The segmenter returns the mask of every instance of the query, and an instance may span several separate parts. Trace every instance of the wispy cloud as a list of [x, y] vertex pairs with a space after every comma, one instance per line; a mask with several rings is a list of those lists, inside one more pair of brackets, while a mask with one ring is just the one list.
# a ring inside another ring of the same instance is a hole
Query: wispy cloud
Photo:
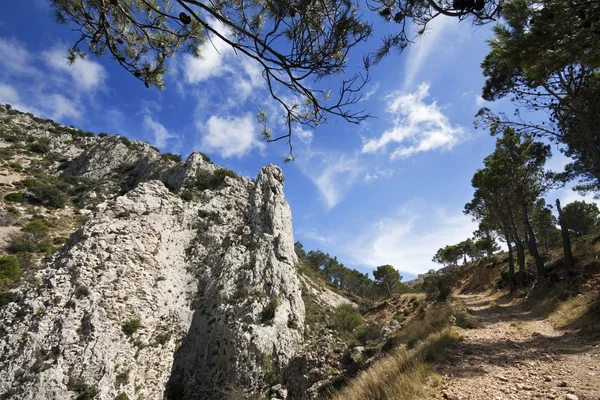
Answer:
[[365, 229], [364, 233], [349, 242], [348, 253], [355, 263], [373, 268], [385, 264], [390, 264], [400, 271], [412, 274], [424, 273], [430, 269], [440, 267], [430, 261], [438, 249], [449, 244], [454, 244], [472, 236], [472, 232], [477, 228], [476, 223], [472, 222], [470, 218], [459, 213], [450, 214], [444, 209], [432, 204], [425, 206], [421, 201], [408, 204], [392, 216], [381, 218]]
[[294, 234], [298, 237], [305, 239], [310, 239], [320, 243], [324, 245], [333, 243], [335, 239], [335, 236], [326, 235], [314, 228], [306, 229], [301, 228], [294, 230]]
[[3, 54], [0, 58], [0, 64], [6, 73], [20, 75], [35, 75], [40, 73], [34, 66], [30, 65], [34, 58], [27, 49], [26, 45], [23, 43], [11, 38], [0, 38], [0, 54]]
[[440, 46], [441, 39], [447, 37], [449, 31], [457, 27], [456, 21], [452, 18], [434, 18], [432, 22], [428, 25], [428, 29], [416, 42], [409, 47], [405, 65], [405, 71], [404, 88], [409, 89], [419, 75], [423, 70], [425, 63], [430, 62], [436, 49]]
[[20, 110], [33, 112], [39, 116], [58, 120], [65, 119], [73, 121], [80, 121], [84, 114], [86, 105], [93, 101], [86, 95], [89, 91], [103, 88], [109, 74], [99, 63], [88, 60], [78, 60], [74, 65], [69, 66], [65, 57], [66, 50], [58, 45], [42, 52], [38, 55], [30, 52], [25, 44], [13, 39], [0, 37], [0, 51], [3, 55], [0, 59], [0, 79], [3, 83], [0, 92], [0, 97]]
[[459, 143], [464, 133], [464, 128], [452, 124], [435, 101], [427, 103], [426, 101], [429, 96], [429, 84], [423, 83], [412, 93], [398, 91], [387, 96], [387, 111], [394, 116], [393, 127], [387, 130], [378, 138], [368, 140], [363, 144], [362, 153], [372, 153], [386, 149], [388, 145], [399, 144], [390, 155], [390, 159], [407, 158], [418, 153], [439, 149], [444, 150], [450, 149]]
[[328, 209], [333, 208], [342, 201], [354, 185], [363, 174], [365, 168], [359, 161], [356, 155], [352, 156], [328, 152], [310, 151], [298, 161], [298, 165], [303, 173], [315, 184], [325, 203]]
[[162, 124], [158, 122], [150, 115], [146, 114], [143, 121], [144, 128], [149, 131], [152, 135], [154, 139], [154, 144], [158, 147], [162, 149], [166, 146], [168, 139], [178, 137], [173, 133], [172, 133], [165, 128]]
[[254, 149], [263, 149], [265, 144], [257, 140], [256, 134], [257, 128], [255, 118], [248, 113], [240, 117], [227, 116], [223, 117], [212, 115], [201, 129], [205, 131], [201, 139], [201, 146], [208, 151], [218, 152], [224, 158], [237, 157], [239, 158], [244, 156]]
[[104, 83], [108, 76], [106, 71], [103, 66], [96, 62], [86, 59], [78, 59], [71, 65], [68, 64], [66, 56], [67, 52], [65, 47], [57, 47], [42, 53], [42, 59], [53, 69], [71, 77], [74, 84], [72, 88], [78, 89], [84, 91], [91, 91], [103, 87]]
[[374, 170], [366, 173], [363, 178], [365, 182], [370, 182], [381, 179], [388, 179], [392, 177], [401, 170], [399, 169], [381, 169], [377, 167]]

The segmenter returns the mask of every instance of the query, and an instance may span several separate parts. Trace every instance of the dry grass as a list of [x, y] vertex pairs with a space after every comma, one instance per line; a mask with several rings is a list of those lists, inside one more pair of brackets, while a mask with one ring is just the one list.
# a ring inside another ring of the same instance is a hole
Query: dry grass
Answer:
[[464, 304], [457, 302], [446, 302], [434, 304], [421, 312], [419, 316], [412, 319], [398, 334], [392, 341], [396, 346], [384, 357], [377, 361], [368, 369], [362, 372], [346, 387], [333, 395], [332, 400], [409, 400], [430, 398], [433, 384], [440, 380], [433, 369], [433, 365], [444, 361], [448, 352], [460, 338], [451, 325], [455, 324], [464, 327], [475, 327], [475, 318], [468, 313]]
[[431, 395], [430, 382], [440, 380], [429, 363], [443, 361], [447, 349], [460, 339], [452, 329], [444, 329], [443, 331], [430, 335], [421, 345], [410, 350], [403, 346], [396, 348], [392, 354], [376, 362], [368, 370], [364, 371], [344, 389], [335, 394], [331, 399], [335, 400], [409, 400], [429, 398]]
[[397, 340], [401, 343], [405, 343], [408, 347], [412, 347], [419, 342], [427, 338], [433, 333], [440, 331], [451, 323], [453, 317], [456, 325], [462, 328], [474, 328], [477, 326], [476, 319], [468, 311], [462, 302], [452, 301], [454, 302], [438, 303], [434, 304], [426, 310], [423, 310], [419, 316], [411, 321], [397, 336]]
[[555, 327], [560, 328], [578, 329], [587, 327], [600, 323], [600, 316], [591, 309], [595, 304], [594, 300], [591, 296], [581, 295], [574, 296], [559, 304], [551, 314], [548, 319]]

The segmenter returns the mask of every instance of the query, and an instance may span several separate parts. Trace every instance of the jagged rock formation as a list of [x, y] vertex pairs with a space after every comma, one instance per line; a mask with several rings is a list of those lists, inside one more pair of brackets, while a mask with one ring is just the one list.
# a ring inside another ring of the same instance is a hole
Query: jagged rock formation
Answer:
[[[93, 183], [98, 192], [91, 197], [109, 198], [93, 207], [87, 221], [38, 273], [39, 283], [26, 283], [15, 293], [15, 300], [0, 310], [2, 329], [0, 339], [0, 392], [7, 398], [30, 399], [104, 399], [126, 398], [163, 399], [225, 399], [229, 390], [241, 389], [245, 392], [262, 392], [303, 346], [304, 311], [293, 243], [291, 212], [283, 194], [283, 172], [273, 164], [263, 168], [255, 182], [247, 178], [226, 176], [217, 187], [196, 192], [194, 200], [183, 200], [177, 193], [194, 181], [199, 173], [212, 174], [221, 168], [206, 161], [202, 154], [192, 154], [183, 164], [163, 158], [151, 146], [138, 142], [129, 144], [118, 137], [73, 137], [67, 133], [56, 135], [46, 130], [52, 125], [23, 114], [7, 118], [7, 108], [1, 108], [0, 115], [7, 124], [29, 130], [34, 137], [48, 139], [49, 149], [62, 152], [62, 159], [54, 162], [65, 178]], [[125, 185], [117, 179], [119, 174], [126, 179]], [[125, 195], [116, 195], [115, 184]]]

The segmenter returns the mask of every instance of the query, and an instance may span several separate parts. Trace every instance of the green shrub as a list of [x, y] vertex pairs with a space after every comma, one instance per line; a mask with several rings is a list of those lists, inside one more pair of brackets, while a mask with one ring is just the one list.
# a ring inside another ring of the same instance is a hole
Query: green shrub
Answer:
[[401, 323], [403, 323], [405, 321], [405, 317], [403, 315], [399, 314], [393, 314], [395, 315], [391, 318]]
[[234, 178], [238, 176], [234, 172], [228, 169], [219, 169], [212, 173], [206, 170], [200, 170], [197, 172], [195, 184], [196, 189], [201, 190], [210, 189], [212, 190], [218, 188], [224, 181], [227, 176]]
[[83, 133], [83, 136], [86, 137], [93, 137], [95, 136], [93, 132], [89, 131], [87, 131]]
[[67, 384], [67, 390], [77, 393], [76, 400], [92, 400], [100, 393], [96, 385], [89, 385], [81, 378], [74, 378], [71, 376]]
[[45, 238], [38, 243], [37, 250], [39, 252], [50, 254], [54, 253], [55, 249], [54, 245], [53, 245], [51, 240], [47, 238]]
[[90, 291], [88, 287], [84, 285], [78, 285], [75, 290], [75, 294], [76, 298], [80, 299], [84, 297], [86, 297], [90, 295]]
[[182, 192], [180, 196], [183, 200], [188, 201], [189, 201], [193, 200], [194, 196], [192, 191], [188, 190], [186, 190]]
[[28, 147], [29, 150], [35, 153], [42, 154], [48, 153], [51, 150], [47, 141], [40, 141], [42, 140], [35, 142], [30, 144]]
[[21, 275], [21, 271], [18, 259], [14, 256], [4, 256], [0, 258], [0, 279], [7, 279], [11, 281], [16, 281], [20, 279]]
[[9, 193], [6, 195], [4, 197], [5, 200], [11, 202], [19, 203], [23, 202], [24, 199], [23, 194], [22, 192], [12, 192], [14, 193]]
[[39, 240], [32, 234], [28, 232], [21, 232], [9, 235], [8, 244], [7, 250], [11, 253], [27, 252], [32, 253], [37, 251], [39, 243]]
[[100, 132], [98, 135], [99, 138], [102, 138], [110, 136], [109, 134], [104, 132]]
[[18, 172], [22, 171], [23, 169], [21, 165], [17, 162], [12, 162], [8, 164], [12, 169]]
[[275, 316], [276, 310], [279, 306], [280, 302], [279, 298], [275, 297], [270, 300], [270, 301], [261, 312], [261, 321], [264, 323], [268, 323], [272, 322]]
[[383, 337], [382, 330], [381, 326], [374, 324], [367, 324], [359, 326], [355, 329], [353, 334], [355, 338], [364, 344], [371, 342], [376, 342], [380, 341]]
[[330, 323], [330, 327], [334, 329], [343, 334], [350, 334], [358, 327], [363, 323], [361, 314], [355, 309], [349, 305], [341, 305], [335, 309], [331, 317]]
[[58, 236], [52, 239], [52, 244], [55, 245], [59, 246], [62, 245], [68, 241], [68, 238], [63, 236]]
[[116, 375], [115, 380], [116, 385], [120, 386], [121, 385], [130, 383], [129, 382], [129, 370], [127, 370]]
[[30, 222], [26, 225], [24, 229], [25, 231], [30, 233], [39, 238], [39, 237], [43, 237], [47, 234], [48, 228], [42, 220], [36, 219]]
[[450, 275], [446, 274], [434, 274], [432, 275], [428, 275], [425, 277], [422, 285], [424, 290], [427, 294], [428, 299], [434, 299], [437, 301], [444, 301], [451, 295], [452, 291], [452, 283]]
[[134, 318], [127, 321], [122, 324], [122, 330], [125, 335], [130, 336], [134, 334], [136, 332], [141, 328], [141, 322], [139, 318]]
[[115, 400], [131, 400], [125, 392], [121, 392], [120, 394], [115, 397]]
[[199, 152], [199, 153], [204, 161], [210, 163], [212, 163], [210, 157], [206, 154], [202, 152]]
[[7, 290], [0, 290], [0, 307], [3, 307], [11, 302], [13, 302], [17, 300], [16, 294]]
[[69, 185], [65, 182], [60, 181], [56, 178], [50, 177], [45, 177], [38, 179], [28, 179], [23, 182], [28, 189], [34, 196], [37, 201], [47, 206], [57, 208], [63, 208], [69, 201], [69, 197], [64, 191], [69, 189]]
[[121, 142], [122, 143], [128, 147], [131, 147], [133, 143], [128, 138], [121, 136], [119, 139]]
[[161, 155], [161, 158], [166, 161], [172, 160], [178, 163], [182, 161], [182, 156], [178, 154], [168, 153], [166, 153]]

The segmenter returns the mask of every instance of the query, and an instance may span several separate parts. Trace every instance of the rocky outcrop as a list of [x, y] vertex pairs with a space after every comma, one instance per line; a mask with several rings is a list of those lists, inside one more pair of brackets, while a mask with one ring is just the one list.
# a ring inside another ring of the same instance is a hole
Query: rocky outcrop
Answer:
[[15, 301], [0, 309], [0, 391], [6, 398], [27, 399], [111, 399], [120, 398], [169, 399], [225, 399], [229, 391], [262, 392], [274, 384], [280, 371], [284, 369], [302, 346], [304, 325], [304, 305], [297, 273], [290, 210], [283, 193], [283, 172], [272, 164], [262, 169], [256, 181], [245, 178], [227, 176], [218, 187], [197, 192], [193, 200], [184, 200], [176, 193], [200, 171], [211, 173], [220, 168], [206, 161], [201, 154], [192, 154], [184, 164], [163, 159], [149, 146], [138, 145], [133, 149], [116, 136], [97, 139], [77, 153], [63, 174], [74, 178], [100, 182], [126, 164], [131, 166], [135, 179], [127, 193], [97, 205], [86, 222], [38, 274], [38, 278], [17, 291]]

